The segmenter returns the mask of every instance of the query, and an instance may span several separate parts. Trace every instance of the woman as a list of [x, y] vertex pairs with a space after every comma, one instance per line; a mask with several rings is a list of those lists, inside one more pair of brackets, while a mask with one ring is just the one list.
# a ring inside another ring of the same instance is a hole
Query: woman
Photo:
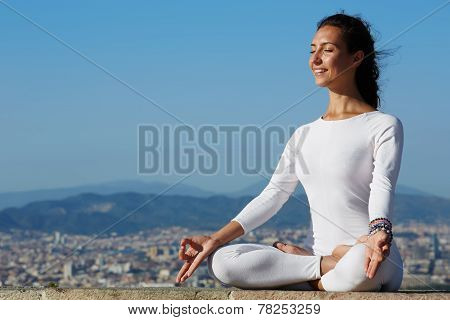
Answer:
[[[289, 139], [274, 173], [267, 187], [224, 227], [210, 236], [200, 235], [182, 239], [179, 255], [185, 262], [177, 277], [177, 282], [183, 282], [189, 277], [204, 259], [208, 258], [209, 274], [224, 284], [242, 288], [294, 288], [307, 290], [342, 291], [395, 291], [399, 289], [403, 278], [403, 262], [392, 235], [391, 217], [396, 183], [399, 174], [403, 145], [403, 127], [401, 121], [394, 116], [379, 111], [377, 50], [375, 52], [369, 24], [361, 19], [343, 14], [336, 14], [320, 20], [312, 42], [309, 64], [317, 85], [329, 89], [329, 103], [325, 114], [316, 120], [300, 126]], [[300, 182], [305, 189], [310, 207], [311, 223], [304, 248], [277, 242], [271, 246], [250, 243], [226, 245], [230, 241], [247, 233], [269, 220], [284, 204]]]

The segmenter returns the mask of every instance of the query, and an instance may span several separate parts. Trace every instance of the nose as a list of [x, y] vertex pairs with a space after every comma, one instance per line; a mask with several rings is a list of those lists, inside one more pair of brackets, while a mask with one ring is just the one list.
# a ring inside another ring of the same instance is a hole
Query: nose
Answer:
[[316, 50], [312, 55], [311, 59], [312, 59], [313, 64], [318, 65], [320, 65], [322, 61], [321, 56], [321, 54], [319, 50]]

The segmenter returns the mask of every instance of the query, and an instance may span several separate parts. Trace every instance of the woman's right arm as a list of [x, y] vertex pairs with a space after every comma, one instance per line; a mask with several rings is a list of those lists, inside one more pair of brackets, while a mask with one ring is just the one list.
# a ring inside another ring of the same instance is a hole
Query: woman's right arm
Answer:
[[211, 235], [211, 239], [212, 238], [218, 241], [217, 242], [219, 246], [223, 245], [239, 237], [244, 234], [244, 230], [240, 223], [236, 221], [231, 221], [219, 230]]

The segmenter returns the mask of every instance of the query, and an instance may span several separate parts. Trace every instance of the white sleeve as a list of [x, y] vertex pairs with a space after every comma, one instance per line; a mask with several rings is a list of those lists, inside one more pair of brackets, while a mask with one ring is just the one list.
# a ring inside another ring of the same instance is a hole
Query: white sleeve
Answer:
[[295, 190], [299, 182], [295, 172], [295, 161], [296, 147], [298, 142], [297, 135], [298, 128], [291, 137], [286, 145], [275, 170], [268, 184], [260, 194], [247, 204], [237, 216], [231, 220], [240, 223], [244, 230], [244, 235], [263, 224], [276, 214]]
[[374, 156], [373, 154], [374, 161], [373, 178], [370, 184], [370, 194], [368, 206], [369, 216], [370, 221], [376, 218], [387, 218], [392, 221], [391, 217], [393, 209], [395, 189], [400, 169], [403, 146], [403, 126], [401, 122], [398, 118], [393, 117], [375, 137]]

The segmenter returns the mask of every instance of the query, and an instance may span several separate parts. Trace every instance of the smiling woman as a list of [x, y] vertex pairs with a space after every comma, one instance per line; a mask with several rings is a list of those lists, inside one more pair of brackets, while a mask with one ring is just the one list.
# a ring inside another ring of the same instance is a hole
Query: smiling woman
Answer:
[[[312, 41], [309, 63], [317, 85], [328, 89], [329, 102], [326, 114], [312, 122], [301, 125], [290, 138], [269, 183], [264, 190], [224, 227], [210, 236], [194, 236], [181, 240], [180, 257], [185, 262], [177, 277], [177, 282], [183, 282], [189, 277], [204, 259], [208, 257], [209, 274], [223, 284], [244, 288], [279, 288], [287, 286], [301, 290], [350, 291], [395, 291], [399, 289], [403, 278], [403, 261], [393, 238], [391, 220], [395, 187], [399, 173], [403, 146], [403, 127], [401, 121], [394, 116], [379, 111], [377, 54], [368, 24], [359, 18], [343, 14], [335, 14], [320, 21]], [[278, 242], [271, 246], [250, 243], [225, 245], [229, 241], [247, 234], [273, 217], [289, 198], [301, 181], [310, 205], [311, 222], [307, 238], [303, 248]]]
[[357, 17], [347, 18], [348, 16], [339, 14], [323, 18], [318, 24], [317, 31], [312, 41], [309, 62], [309, 66], [315, 77], [317, 86], [328, 87], [332, 93], [343, 90], [342, 86], [350, 84], [349, 89], [354, 89], [351, 93], [360, 100], [365, 102], [373, 108], [377, 109], [380, 103], [378, 82], [379, 74], [378, 60], [381, 57], [389, 54], [388, 50], [383, 51], [379, 50], [375, 50], [374, 40], [371, 34], [371, 28], [369, 23]]

